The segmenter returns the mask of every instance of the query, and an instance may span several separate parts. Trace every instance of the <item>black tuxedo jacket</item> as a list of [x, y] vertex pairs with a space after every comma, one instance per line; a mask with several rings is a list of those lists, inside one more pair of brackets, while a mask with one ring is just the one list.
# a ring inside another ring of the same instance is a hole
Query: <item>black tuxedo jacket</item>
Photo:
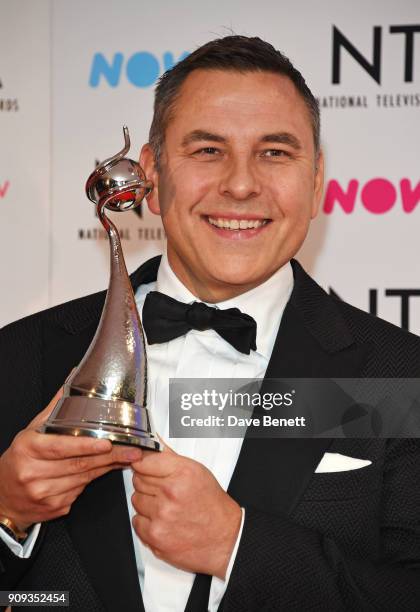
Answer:
[[[228, 491], [245, 509], [246, 518], [236, 560], [220, 609], [224, 612], [376, 610], [394, 612], [420, 611], [420, 440], [408, 439], [245, 439]], [[69, 590], [71, 611], [144, 612], [137, 573], [127, 505], [121, 472], [112, 472], [91, 483], [73, 505], [68, 516], [44, 524], [31, 559], [21, 560], [0, 544], [0, 588]], [[420, 339], [327, 295], [303, 270], [296, 261], [292, 261], [295, 279], [294, 291], [286, 307], [266, 375], [272, 377], [418, 377], [420, 370]], [[42, 312], [5, 327], [0, 334], [1, 376], [0, 452], [7, 448], [14, 437], [48, 402], [84, 354], [96, 329], [106, 293], [101, 292]], [[326, 450], [372, 461], [370, 466], [346, 472], [313, 473]], [[203, 612], [207, 610], [210, 576], [197, 575], [185, 612]], [[133, 288], [155, 279], [160, 258], [153, 258], [132, 275]]]

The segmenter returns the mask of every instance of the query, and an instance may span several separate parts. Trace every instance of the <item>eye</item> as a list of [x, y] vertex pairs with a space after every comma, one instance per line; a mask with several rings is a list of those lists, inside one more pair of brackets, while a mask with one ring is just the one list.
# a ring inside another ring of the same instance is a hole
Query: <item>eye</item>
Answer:
[[201, 156], [207, 155], [212, 156], [217, 155], [221, 151], [215, 147], [203, 147], [194, 152], [194, 155], [203, 155]]
[[269, 149], [265, 150], [261, 153], [262, 157], [276, 158], [287, 157], [291, 157], [291, 155], [288, 151], [281, 149]]

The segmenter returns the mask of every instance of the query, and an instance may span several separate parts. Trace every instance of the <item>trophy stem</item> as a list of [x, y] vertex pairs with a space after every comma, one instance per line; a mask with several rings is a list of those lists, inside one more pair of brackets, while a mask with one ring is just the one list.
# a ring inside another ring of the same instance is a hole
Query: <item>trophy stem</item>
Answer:
[[135, 305], [135, 299], [125, 262], [120, 239], [119, 234], [115, 225], [105, 214], [105, 209], [108, 201], [112, 200], [114, 196], [110, 195], [99, 200], [97, 207], [97, 215], [108, 235], [110, 246], [110, 276], [109, 291], [113, 284], [117, 282], [124, 286], [124, 291], [131, 296]]

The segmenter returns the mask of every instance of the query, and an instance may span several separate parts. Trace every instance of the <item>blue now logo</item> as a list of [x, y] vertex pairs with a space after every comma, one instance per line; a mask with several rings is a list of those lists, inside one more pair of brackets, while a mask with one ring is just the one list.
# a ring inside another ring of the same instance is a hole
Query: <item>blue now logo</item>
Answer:
[[154, 85], [157, 80], [164, 72], [189, 55], [189, 52], [184, 52], [177, 58], [169, 51], [163, 53], [161, 58], [147, 51], [139, 51], [128, 57], [124, 57], [124, 54], [120, 52], [115, 53], [111, 59], [107, 58], [103, 53], [96, 53], [93, 58], [89, 80], [89, 86], [96, 87], [105, 83], [112, 87], [117, 87], [123, 75], [133, 86], [141, 88], [146, 88]]

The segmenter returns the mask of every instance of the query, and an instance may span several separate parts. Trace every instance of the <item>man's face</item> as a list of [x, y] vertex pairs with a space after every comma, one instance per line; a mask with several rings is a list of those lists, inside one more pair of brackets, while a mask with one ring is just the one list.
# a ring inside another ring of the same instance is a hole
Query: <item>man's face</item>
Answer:
[[196, 70], [190, 74], [182, 86], [173, 114], [166, 131], [159, 172], [154, 168], [152, 152], [147, 144], [143, 147], [140, 163], [156, 186], [148, 200], [150, 211], [161, 215], [168, 241], [168, 257], [172, 268], [181, 281], [197, 296], [208, 302], [222, 301], [255, 287], [266, 280], [295, 254], [305, 238], [311, 218], [316, 215], [322, 191], [322, 156], [316, 161], [310, 117], [306, 105], [289, 79], [272, 73], [251, 72], [242, 74], [234, 71]]

